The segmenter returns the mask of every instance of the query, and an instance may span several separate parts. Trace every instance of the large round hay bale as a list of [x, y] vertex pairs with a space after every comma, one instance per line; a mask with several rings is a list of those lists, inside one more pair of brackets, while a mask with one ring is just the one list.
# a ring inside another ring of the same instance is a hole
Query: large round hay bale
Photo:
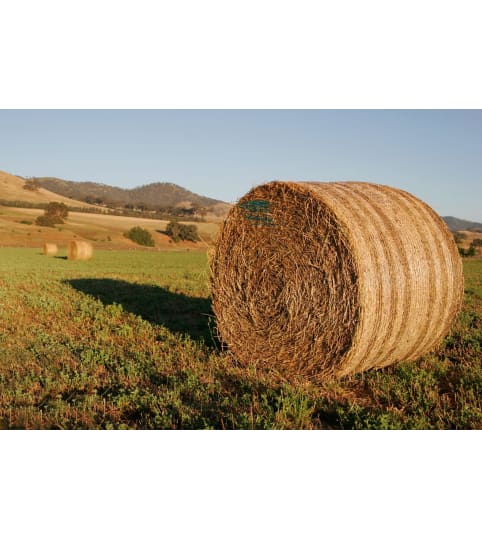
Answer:
[[93, 254], [93, 249], [92, 245], [88, 242], [82, 241], [71, 241], [68, 247], [68, 256], [67, 254], [69, 260], [81, 260], [83, 261], [91, 259]]
[[49, 256], [55, 256], [58, 252], [58, 248], [56, 244], [54, 243], [44, 243], [43, 248], [43, 254]]
[[453, 238], [442, 219], [427, 205], [408, 193], [391, 187], [360, 182], [312, 183], [272, 182], [254, 188], [233, 207], [220, 231], [211, 263], [213, 308], [220, 336], [244, 365], [274, 365], [284, 376], [301, 375], [315, 379], [349, 374], [386, 366], [404, 360], [413, 360], [436, 347], [447, 333], [459, 309], [463, 293], [462, 264]]

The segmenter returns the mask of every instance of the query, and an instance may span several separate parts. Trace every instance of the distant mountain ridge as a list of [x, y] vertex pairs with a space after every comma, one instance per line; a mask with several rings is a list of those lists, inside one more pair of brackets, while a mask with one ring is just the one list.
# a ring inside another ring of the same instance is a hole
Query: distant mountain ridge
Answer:
[[[33, 201], [42, 200], [52, 200], [52, 196], [48, 192], [58, 195], [60, 200], [69, 204], [81, 202], [83, 206], [91, 206], [85, 203], [104, 204], [108, 206], [143, 205], [150, 207], [163, 208], [194, 205], [208, 210], [207, 216], [219, 220], [227, 214], [232, 205], [219, 200], [199, 195], [172, 183], [157, 182], [130, 189], [126, 189], [95, 182], [79, 182], [60, 179], [52, 177], [33, 177], [43, 189], [39, 192], [28, 192], [22, 189], [25, 178], [0, 171], [0, 199]], [[482, 232], [482, 223], [474, 222], [450, 216], [441, 216], [451, 231], [464, 231]], [[64, 200], [59, 197], [68, 198]]]
[[45, 204], [51, 202], [61, 202], [69, 206], [82, 207], [90, 207], [91, 205], [81, 201], [75, 200], [67, 196], [49, 191], [42, 187], [34, 191], [24, 189], [25, 183], [25, 178], [2, 171], [0, 171], [0, 200], [9, 201], [18, 201], [33, 204]]
[[445, 222], [451, 231], [455, 232], [456, 231], [467, 231], [482, 232], [482, 223], [479, 223], [461, 219], [451, 216], [446, 216], [442, 218]]
[[105, 204], [109, 206], [142, 205], [150, 207], [173, 207], [181, 205], [193, 205], [208, 208], [226, 204], [222, 201], [199, 195], [172, 183], [157, 182], [130, 189], [126, 189], [93, 182], [78, 182], [49, 177], [36, 177], [35, 180], [44, 188], [63, 196], [92, 203]]

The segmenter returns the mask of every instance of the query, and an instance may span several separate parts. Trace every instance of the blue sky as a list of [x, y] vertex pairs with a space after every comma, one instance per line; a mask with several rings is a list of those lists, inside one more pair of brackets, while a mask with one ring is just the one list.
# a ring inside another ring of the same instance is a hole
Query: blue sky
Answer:
[[53, 176], [74, 180], [90, 180], [123, 187], [132, 187], [156, 181], [173, 182], [200, 194], [233, 202], [256, 184], [276, 179], [333, 181], [338, 180], [362, 180], [395, 186], [411, 192], [431, 205], [438, 213], [482, 222], [482, 111], [461, 110], [127, 110], [0, 110], [0, 169], [24, 176]]

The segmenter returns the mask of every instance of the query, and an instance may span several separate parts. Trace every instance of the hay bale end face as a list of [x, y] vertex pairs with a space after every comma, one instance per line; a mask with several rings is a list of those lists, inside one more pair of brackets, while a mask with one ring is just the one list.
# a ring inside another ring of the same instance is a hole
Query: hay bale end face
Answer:
[[85, 261], [91, 259], [93, 255], [93, 249], [92, 245], [88, 242], [82, 241], [71, 241], [68, 247], [68, 252], [67, 256], [69, 260], [78, 260]]
[[44, 243], [43, 248], [43, 254], [49, 256], [55, 256], [58, 252], [58, 248], [56, 244], [54, 243]]
[[341, 376], [417, 358], [436, 347], [447, 333], [460, 307], [463, 293], [462, 265], [452, 236], [439, 216], [427, 205], [408, 193], [388, 186], [354, 182], [324, 183], [271, 182], [254, 188], [233, 207], [221, 229], [211, 262], [213, 308], [220, 337], [245, 365], [274, 365], [284, 376], [301, 375], [314, 380]]

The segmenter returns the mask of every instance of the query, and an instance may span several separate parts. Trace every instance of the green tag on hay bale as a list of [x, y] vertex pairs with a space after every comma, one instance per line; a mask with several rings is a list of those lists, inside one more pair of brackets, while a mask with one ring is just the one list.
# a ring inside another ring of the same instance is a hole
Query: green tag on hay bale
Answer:
[[253, 199], [239, 204], [239, 207], [243, 210], [243, 214], [244, 218], [249, 220], [256, 225], [274, 225], [274, 221], [270, 215], [270, 205], [269, 201], [265, 200], [261, 200]]

